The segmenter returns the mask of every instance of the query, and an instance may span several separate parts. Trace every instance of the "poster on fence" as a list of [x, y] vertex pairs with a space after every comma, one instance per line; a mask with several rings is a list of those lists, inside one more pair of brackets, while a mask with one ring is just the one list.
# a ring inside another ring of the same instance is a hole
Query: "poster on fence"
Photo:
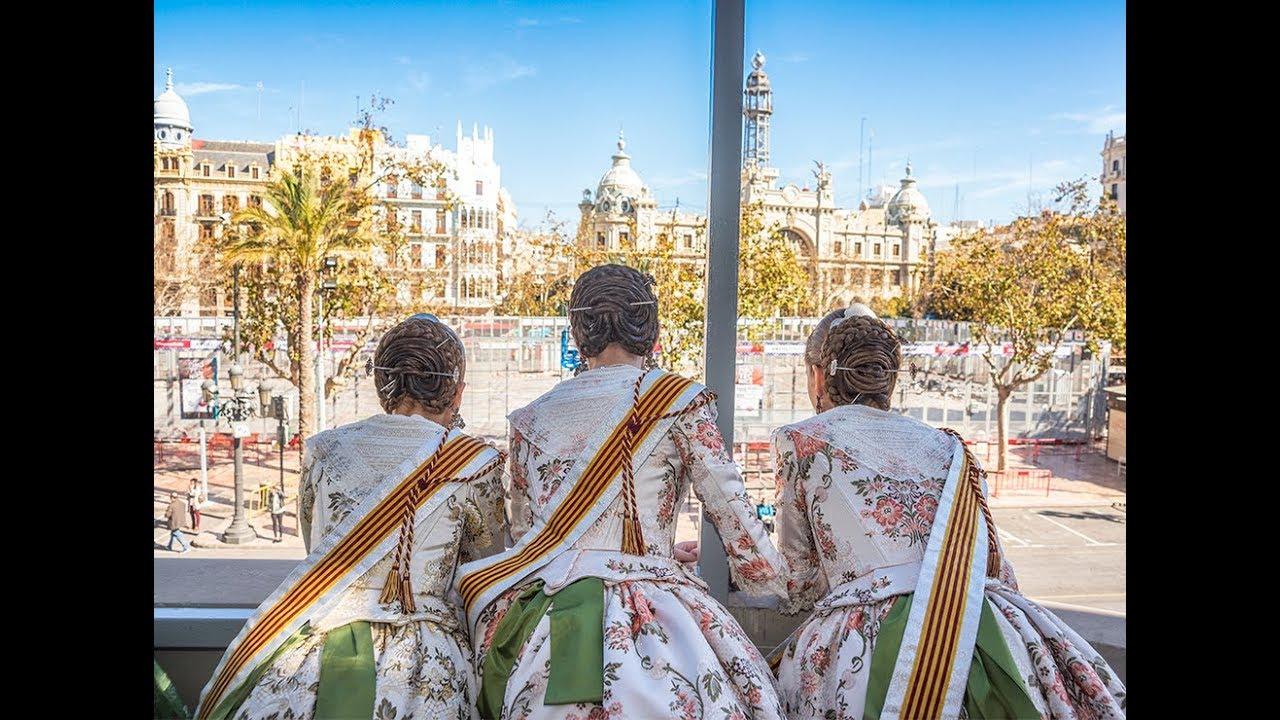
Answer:
[[735, 415], [761, 415], [764, 395], [763, 372], [763, 367], [758, 365], [736, 365], [736, 373], [734, 395]]
[[179, 391], [181, 407], [181, 418], [186, 419], [213, 419], [213, 408], [204, 402], [200, 385], [207, 379], [214, 379], [216, 364], [216, 356], [206, 356], [204, 357], [178, 357], [179, 381]]

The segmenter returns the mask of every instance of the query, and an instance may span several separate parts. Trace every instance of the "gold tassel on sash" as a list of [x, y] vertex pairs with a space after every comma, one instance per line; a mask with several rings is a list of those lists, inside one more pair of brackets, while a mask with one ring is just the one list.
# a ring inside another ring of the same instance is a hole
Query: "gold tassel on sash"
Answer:
[[[388, 604], [399, 600], [403, 614], [411, 614], [417, 611], [411, 580], [411, 565], [417, 504], [420, 491], [430, 483], [425, 473], [412, 487], [407, 497], [393, 566], [387, 576], [378, 602]], [[506, 454], [500, 452], [496, 458], [475, 472], [465, 477], [451, 479], [447, 482], [467, 483], [489, 472], [496, 466], [505, 462]]]
[[419, 487], [424, 484], [425, 477], [414, 484], [407, 496], [393, 565], [386, 578], [380, 600], [381, 604], [389, 604], [399, 599], [403, 613], [410, 614], [416, 610], [411, 583], [409, 558], [411, 557], [418, 492]]
[[620, 451], [623, 478], [621, 490], [624, 504], [623, 515], [622, 552], [635, 555], [646, 555], [646, 547], [637, 508], [635, 489], [633, 458], [633, 444], [636, 432], [648, 421], [658, 421], [679, 416], [693, 411], [714, 399], [714, 394], [706, 390], [684, 408], [651, 418], [641, 418], [634, 412], [639, 403], [641, 382], [645, 379], [643, 375], [637, 381], [633, 390], [633, 408], [623, 435], [620, 440]]

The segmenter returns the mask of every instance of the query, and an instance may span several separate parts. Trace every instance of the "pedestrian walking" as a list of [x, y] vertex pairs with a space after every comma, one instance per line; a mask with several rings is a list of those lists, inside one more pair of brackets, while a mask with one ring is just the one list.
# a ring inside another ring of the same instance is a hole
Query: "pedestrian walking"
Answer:
[[167, 549], [172, 551], [175, 539], [183, 549], [179, 553], [189, 552], [190, 548], [184, 536], [182, 531], [188, 528], [189, 512], [185, 499], [179, 496], [177, 492], [170, 492], [170, 502], [165, 515], [170, 533]]
[[282, 541], [283, 536], [284, 499], [283, 492], [278, 488], [273, 488], [269, 494], [269, 509], [272, 523], [273, 541], [277, 543]]

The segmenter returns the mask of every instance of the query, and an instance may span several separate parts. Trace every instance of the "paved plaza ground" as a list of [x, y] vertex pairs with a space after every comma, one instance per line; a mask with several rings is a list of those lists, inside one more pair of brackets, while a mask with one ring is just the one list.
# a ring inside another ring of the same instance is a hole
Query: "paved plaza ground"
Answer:
[[[1077, 455], [1069, 445], [1053, 453], [1044, 448], [1037, 455], [1030, 447], [1013, 447], [1009, 454], [1011, 476], [1019, 469], [1051, 472], [1047, 494], [1043, 481], [1015, 483], [1003, 486], [991, 502], [1003, 543], [1016, 569], [1023, 591], [1035, 599], [1106, 612], [1125, 613], [1126, 478], [1096, 445]], [[295, 447], [287, 450], [284, 459], [286, 496], [285, 535], [282, 543], [272, 543], [269, 515], [257, 506], [255, 487], [279, 484], [279, 454], [266, 446], [245, 451], [245, 484], [252, 499], [248, 517], [259, 538], [248, 545], [232, 546], [220, 542], [219, 533], [231, 520], [234, 494], [233, 469], [228, 448], [211, 449], [209, 459], [209, 503], [203, 513], [201, 532], [192, 538], [193, 550], [183, 555], [165, 549], [169, 534], [162, 522], [170, 490], [185, 491], [190, 478], [200, 476], [197, 444], [165, 444], [155, 457], [153, 481], [153, 548], [156, 558], [243, 558], [301, 560], [305, 555], [294, 512], [300, 455]], [[681, 540], [699, 537], [701, 514], [695, 500], [681, 508], [677, 537]], [[750, 473], [755, 467], [748, 462], [748, 489], [753, 496], [764, 495], [773, 478]], [[980, 447], [977, 453], [980, 461], [987, 461]]]

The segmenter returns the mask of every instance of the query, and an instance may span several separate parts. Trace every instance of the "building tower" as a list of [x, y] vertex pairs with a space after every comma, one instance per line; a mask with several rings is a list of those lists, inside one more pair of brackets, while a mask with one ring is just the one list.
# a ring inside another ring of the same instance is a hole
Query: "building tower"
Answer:
[[770, 156], [770, 119], [772, 112], [772, 93], [768, 77], [763, 68], [766, 58], [758, 49], [752, 59], [753, 71], [749, 74], [744, 91], [743, 113], [746, 119], [742, 154], [743, 170], [769, 168]]
[[159, 96], [155, 98], [153, 106], [154, 139], [163, 149], [177, 149], [190, 145], [192, 129], [188, 107], [185, 102], [173, 89], [173, 71], [169, 67], [166, 71], [166, 90]]

